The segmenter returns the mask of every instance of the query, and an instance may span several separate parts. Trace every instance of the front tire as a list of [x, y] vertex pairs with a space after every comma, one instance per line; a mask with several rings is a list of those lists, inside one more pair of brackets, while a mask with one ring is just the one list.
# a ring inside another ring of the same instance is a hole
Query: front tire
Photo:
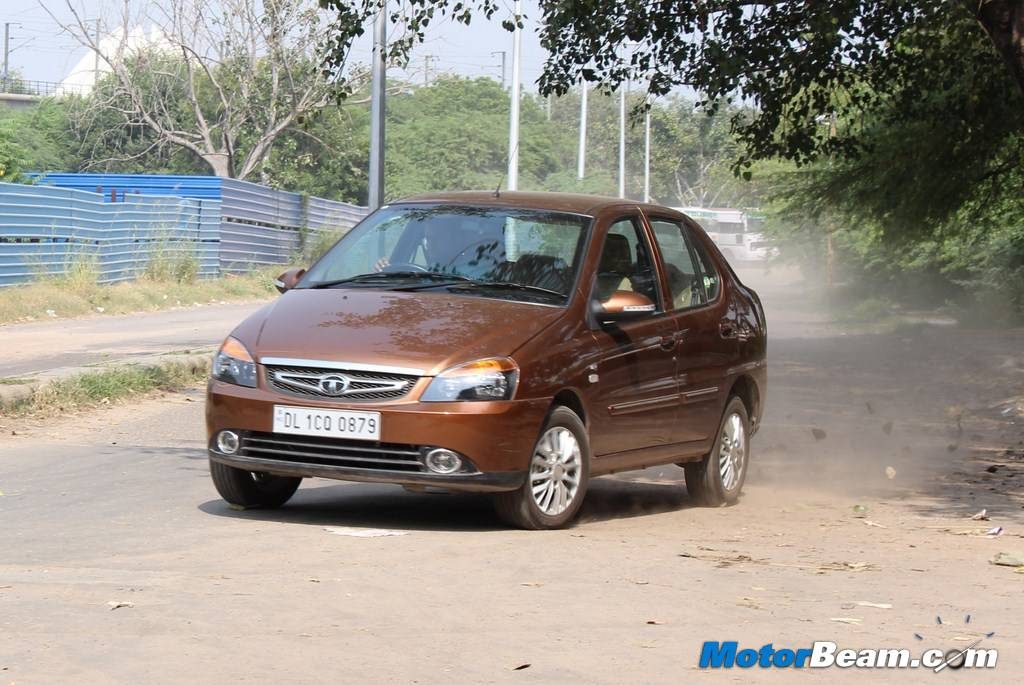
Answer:
[[252, 472], [232, 467], [210, 460], [210, 471], [213, 482], [220, 496], [230, 504], [247, 508], [277, 508], [286, 503], [293, 495], [302, 481], [301, 477], [278, 476], [260, 472]]
[[578, 512], [587, 490], [591, 454], [586, 429], [579, 417], [570, 409], [560, 406], [551, 411], [531, 455], [525, 482], [518, 490], [494, 495], [495, 510], [505, 522], [521, 528], [533, 530], [562, 528], [571, 522]]
[[738, 500], [746, 476], [749, 457], [749, 416], [745, 405], [739, 397], [732, 396], [726, 406], [712, 451], [700, 461], [683, 464], [687, 490], [693, 500], [700, 505], [713, 507], [735, 504]]

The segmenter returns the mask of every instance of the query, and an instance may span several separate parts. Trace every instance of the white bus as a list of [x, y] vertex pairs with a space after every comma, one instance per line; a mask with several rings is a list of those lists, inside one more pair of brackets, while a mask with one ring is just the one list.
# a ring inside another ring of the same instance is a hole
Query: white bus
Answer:
[[739, 209], [719, 208], [679, 207], [677, 209], [691, 217], [703, 227], [731, 264], [738, 266], [745, 262], [763, 262], [777, 254], [777, 249], [772, 246], [761, 232], [764, 220], [763, 216], [757, 213]]

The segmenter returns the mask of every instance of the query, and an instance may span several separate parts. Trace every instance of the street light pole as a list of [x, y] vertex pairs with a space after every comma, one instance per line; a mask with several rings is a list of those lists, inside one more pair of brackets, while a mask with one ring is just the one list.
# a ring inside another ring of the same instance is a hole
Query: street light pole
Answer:
[[651, 118], [650, 107], [645, 111], [645, 139], [644, 162], [644, 183], [643, 198], [645, 203], [651, 202], [650, 191], [650, 166], [651, 144]]
[[8, 89], [9, 71], [9, 59], [10, 51], [9, 47], [10, 43], [10, 31], [11, 23], [7, 21], [4, 25], [3, 65], [2, 76], [2, 89], [5, 93]]
[[493, 51], [490, 53], [492, 57], [497, 55], [501, 55], [501, 84], [503, 91], [506, 86], [506, 59], [507, 51], [503, 50], [498, 51]]
[[375, 20], [374, 27], [371, 98], [371, 117], [368, 204], [371, 211], [380, 207], [384, 201], [384, 163], [386, 98], [386, 35], [387, 21], [386, 0], [382, 4]]
[[585, 175], [586, 141], [587, 132], [588, 106], [588, 94], [587, 83], [584, 79], [581, 83], [581, 103], [579, 133], [577, 176], [578, 180], [583, 180]]
[[625, 128], [626, 106], [626, 91], [624, 83], [620, 83], [619, 124], [619, 148], [618, 183], [618, 194], [620, 198], [626, 198], [625, 183]]
[[521, 30], [519, 26], [522, 15], [522, 0], [515, 0], [515, 25], [513, 40], [512, 81], [510, 115], [509, 151], [507, 177], [507, 189], [511, 191], [517, 190], [518, 184], [518, 161], [521, 75]]

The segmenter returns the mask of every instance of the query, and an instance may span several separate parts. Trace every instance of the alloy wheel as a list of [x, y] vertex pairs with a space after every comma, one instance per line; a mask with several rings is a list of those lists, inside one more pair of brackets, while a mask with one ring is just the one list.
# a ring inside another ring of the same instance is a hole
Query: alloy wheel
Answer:
[[727, 492], [735, 489], [741, 481], [746, 462], [746, 454], [747, 444], [744, 425], [741, 417], [734, 413], [729, 416], [723, 425], [719, 455], [719, 469], [722, 486]]
[[534, 501], [542, 513], [551, 516], [557, 516], [569, 508], [577, 494], [580, 485], [581, 467], [581, 451], [579, 443], [573, 432], [561, 425], [547, 429], [538, 442], [531, 461], [530, 478], [530, 487]]

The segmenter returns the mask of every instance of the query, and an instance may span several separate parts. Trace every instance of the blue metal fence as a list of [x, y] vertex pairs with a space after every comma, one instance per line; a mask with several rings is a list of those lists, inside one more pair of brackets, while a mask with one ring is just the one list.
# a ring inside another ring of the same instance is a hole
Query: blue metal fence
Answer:
[[367, 214], [367, 208], [321, 198], [304, 196], [232, 179], [195, 176], [92, 174], [36, 174], [34, 186], [0, 184], [0, 286], [23, 282], [38, 274], [64, 271], [76, 255], [96, 255], [104, 283], [136, 277], [156, 248], [168, 251], [194, 250], [200, 256], [202, 276], [246, 271], [260, 265], [285, 263], [300, 249], [303, 238], [319, 231], [344, 233]]
[[16, 284], [41, 276], [66, 273], [78, 259], [94, 260], [102, 284], [137, 278], [157, 254], [171, 261], [177, 255], [194, 256], [199, 263], [199, 276], [216, 276], [219, 269], [219, 201], [186, 199], [174, 197], [131, 197], [122, 202], [105, 202], [102, 195], [73, 189], [0, 183], [0, 286]]

